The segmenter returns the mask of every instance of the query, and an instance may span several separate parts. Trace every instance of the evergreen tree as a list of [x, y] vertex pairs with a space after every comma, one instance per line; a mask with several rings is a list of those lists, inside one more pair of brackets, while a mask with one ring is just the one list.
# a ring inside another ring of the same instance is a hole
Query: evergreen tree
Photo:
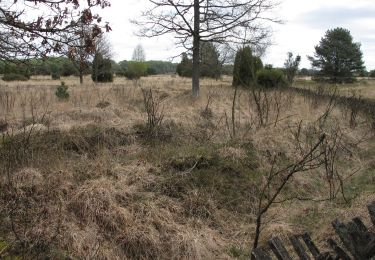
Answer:
[[343, 82], [351, 82], [355, 80], [355, 73], [361, 72], [364, 68], [364, 63], [362, 59], [363, 54], [360, 48], [360, 43], [354, 43], [349, 30], [341, 28], [337, 28], [332, 30], [328, 30], [320, 42], [315, 48], [315, 52], [314, 57], [309, 57], [313, 67], [320, 70], [318, 77], [320, 79], [328, 79], [332, 82], [336, 83]]
[[95, 82], [112, 82], [113, 78], [112, 63], [110, 59], [103, 58], [103, 57], [100, 53], [96, 53], [96, 54], [93, 61], [92, 68], [92, 80]]
[[251, 49], [248, 45], [246, 47], [239, 49], [236, 54], [233, 73], [233, 86], [238, 86], [240, 85], [245, 86], [249, 86], [253, 85], [256, 81], [256, 72], [263, 68], [263, 65], [259, 57], [253, 57]]
[[202, 77], [206, 77], [218, 79], [221, 75], [221, 65], [219, 59], [219, 53], [217, 49], [213, 43], [209, 42], [204, 42], [201, 44], [200, 61], [200, 76]]
[[183, 53], [182, 56], [181, 63], [177, 65], [176, 71], [179, 76], [184, 77], [191, 77], [192, 75], [192, 69], [193, 63], [192, 65], [192, 60], [187, 57], [189, 56], [185, 53]]

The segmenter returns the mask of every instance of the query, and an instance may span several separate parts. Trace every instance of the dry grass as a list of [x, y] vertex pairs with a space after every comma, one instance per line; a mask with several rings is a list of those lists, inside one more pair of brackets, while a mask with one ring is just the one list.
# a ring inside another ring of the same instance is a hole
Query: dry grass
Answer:
[[[358, 96], [360, 96], [364, 98], [375, 99], [375, 79], [369, 78], [361, 78], [363, 79], [359, 79], [356, 83], [339, 85], [338, 84], [339, 88], [340, 94], [346, 96], [351, 96], [354, 94]], [[302, 78], [298, 80], [297, 81], [295, 85], [295, 86], [305, 88], [314, 87], [318, 84], [314, 82], [309, 78]]]
[[[324, 101], [318, 105], [294, 93], [273, 91], [267, 93], [271, 105], [266, 125], [260, 128], [255, 102], [246, 90], [240, 90], [235, 110], [236, 137], [231, 136], [231, 111], [233, 92], [229, 77], [219, 81], [203, 79], [200, 99], [195, 100], [190, 97], [190, 80], [167, 76], [143, 78], [140, 83], [143, 88], [151, 88], [165, 110], [163, 126], [169, 137], [150, 143], [146, 142], [136, 126], [143, 125], [147, 122], [141, 89], [131, 81], [117, 78], [113, 84], [94, 84], [89, 81], [80, 87], [76, 78], [63, 79], [69, 87], [70, 99], [60, 103], [53, 93], [60, 82], [38, 77], [28, 82], [6, 83], [0, 84], [0, 120], [7, 123], [7, 129], [0, 144], [2, 162], [0, 215], [3, 225], [0, 229], [0, 242], [3, 238], [11, 247], [6, 254], [38, 258], [48, 256], [56, 260], [66, 257], [84, 259], [225, 259], [248, 256], [255, 227], [256, 197], [264, 175], [270, 168], [270, 156], [276, 155], [281, 166], [301, 156], [294, 137], [300, 124], [302, 145], [307, 145], [319, 131], [325, 132], [330, 139], [339, 128], [346, 151], [340, 151], [337, 170], [346, 177], [359, 168], [358, 174], [346, 181], [345, 189], [349, 197], [354, 197], [350, 204], [344, 204], [342, 198], [318, 203], [295, 201], [275, 205], [267, 215], [266, 224], [261, 241], [273, 234], [284, 236], [294, 232], [311, 231], [321, 242], [327, 234], [334, 234], [329, 224], [334, 217], [347, 219], [355, 215], [365, 216], [365, 204], [374, 199], [373, 156], [375, 152], [375, 141], [365, 122], [366, 118], [359, 117], [359, 125], [353, 130], [339, 107], [335, 107], [323, 127], [319, 128], [318, 120], [329, 105]], [[284, 195], [293, 194], [308, 195], [318, 199], [327, 197], [328, 189], [323, 168], [294, 177]], [[275, 110], [275, 99], [281, 105], [280, 111]], [[14, 159], [10, 168], [5, 159]]]

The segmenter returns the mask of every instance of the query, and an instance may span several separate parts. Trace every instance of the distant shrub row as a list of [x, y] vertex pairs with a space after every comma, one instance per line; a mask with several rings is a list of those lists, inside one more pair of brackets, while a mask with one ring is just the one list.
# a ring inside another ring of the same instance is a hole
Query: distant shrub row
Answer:
[[29, 80], [30, 77], [26, 75], [19, 74], [13, 73], [7, 73], [9, 74], [5, 74], [2, 79], [5, 81], [25, 81]]

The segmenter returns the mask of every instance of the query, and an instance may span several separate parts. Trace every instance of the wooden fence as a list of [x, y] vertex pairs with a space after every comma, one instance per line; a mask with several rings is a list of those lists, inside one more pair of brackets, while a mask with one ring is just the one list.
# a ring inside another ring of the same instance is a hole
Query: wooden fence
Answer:
[[[338, 259], [349, 260], [353, 259], [358, 260], [375, 260], [375, 201], [368, 208], [371, 220], [374, 227], [369, 229], [360, 218], [355, 218], [346, 224], [338, 220], [335, 220], [331, 223], [334, 229], [341, 241], [337, 242], [332, 239], [327, 239], [327, 245], [331, 248], [330, 252], [322, 252], [311, 239], [310, 235], [306, 233], [301, 235], [294, 235], [289, 238], [291, 245], [295, 252], [295, 256], [302, 260], [308, 260], [312, 259], [319, 260], [331, 260]], [[259, 260], [270, 260], [272, 259], [287, 260], [295, 259], [292, 254], [288, 252], [285, 245], [277, 236], [268, 241], [268, 246], [260, 247], [252, 251], [252, 259]]]

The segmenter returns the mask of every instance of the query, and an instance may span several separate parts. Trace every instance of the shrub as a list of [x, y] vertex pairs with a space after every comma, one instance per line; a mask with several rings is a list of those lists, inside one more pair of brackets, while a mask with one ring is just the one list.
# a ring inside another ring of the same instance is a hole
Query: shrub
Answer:
[[5, 74], [2, 79], [5, 81], [25, 81], [29, 80], [29, 77], [25, 75], [14, 73], [8, 73], [10, 74]]
[[189, 56], [185, 53], [183, 53], [182, 56], [181, 62], [177, 65], [176, 69], [176, 73], [181, 77], [192, 77], [192, 69], [193, 65], [192, 64], [192, 60], [187, 57]]
[[106, 59], [100, 54], [96, 54], [92, 65], [92, 80], [95, 82], [112, 82], [113, 78], [112, 63], [110, 59]]
[[261, 61], [258, 57], [253, 57], [251, 49], [248, 45], [247, 47], [241, 48], [236, 54], [233, 72], [233, 86], [240, 86], [238, 85], [247, 86], [251, 86], [256, 80], [256, 75], [257, 71], [263, 68], [263, 65]]
[[155, 68], [149, 67], [147, 69], [147, 75], [157, 75], [158, 74]]
[[220, 55], [217, 48], [213, 43], [209, 42], [202, 42], [200, 54], [200, 75], [201, 77], [205, 77], [217, 79], [221, 77], [222, 71], [222, 67], [219, 58]]
[[60, 78], [60, 74], [59, 73], [55, 73], [55, 72], [51, 74], [51, 78], [54, 80], [59, 80]]
[[126, 72], [124, 74], [126, 78], [131, 79], [138, 79], [143, 76], [147, 76], [147, 64], [146, 64], [143, 62], [133, 62], [133, 61], [128, 63], [128, 67]]
[[257, 74], [257, 82], [259, 86], [266, 88], [284, 87], [287, 86], [287, 81], [282, 71], [278, 69], [261, 69]]
[[64, 100], [69, 98], [69, 94], [67, 90], [68, 90], [68, 86], [65, 85], [65, 82], [62, 81], [60, 86], [57, 87], [55, 94], [58, 98], [60, 100]]

